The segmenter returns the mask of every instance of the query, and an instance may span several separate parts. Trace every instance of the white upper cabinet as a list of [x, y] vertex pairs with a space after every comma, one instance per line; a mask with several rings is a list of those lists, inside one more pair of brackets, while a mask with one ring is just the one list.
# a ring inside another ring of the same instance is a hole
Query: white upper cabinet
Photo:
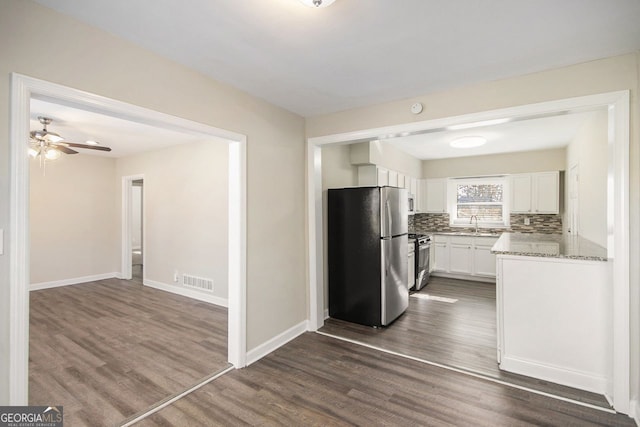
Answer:
[[447, 195], [447, 179], [425, 179], [420, 182], [421, 191], [420, 204], [420, 212], [429, 213], [447, 213], [447, 205], [446, 201]]
[[398, 173], [397, 176], [397, 187], [402, 188], [406, 188], [405, 185], [405, 175], [401, 173]]
[[418, 180], [402, 173], [373, 165], [362, 165], [358, 167], [358, 186], [392, 186], [406, 189], [417, 198], [418, 186]]
[[398, 172], [394, 171], [388, 171], [388, 175], [389, 177], [388, 181], [388, 185], [394, 187], [398, 187]]
[[533, 188], [535, 204], [534, 207], [536, 213], [544, 213], [555, 214], [559, 213], [559, 172], [547, 172], [541, 173], [533, 174]]
[[358, 186], [385, 186], [389, 185], [389, 171], [386, 169], [378, 167], [374, 165], [363, 165], [358, 167]]
[[530, 174], [520, 174], [510, 176], [511, 202], [511, 213], [530, 213], [532, 208], [532, 199], [531, 176]]
[[559, 214], [559, 171], [550, 172], [510, 175], [511, 213], [553, 214]]

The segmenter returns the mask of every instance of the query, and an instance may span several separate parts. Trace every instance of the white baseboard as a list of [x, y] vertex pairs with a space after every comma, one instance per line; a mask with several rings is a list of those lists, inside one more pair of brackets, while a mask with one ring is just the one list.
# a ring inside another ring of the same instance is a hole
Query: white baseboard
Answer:
[[607, 391], [607, 378], [590, 373], [572, 370], [556, 366], [546, 365], [536, 362], [521, 359], [510, 356], [503, 356], [502, 360], [500, 364], [500, 369], [511, 372], [553, 382], [559, 384], [604, 395]]
[[462, 280], [475, 281], [489, 283], [496, 283], [496, 278], [487, 276], [476, 276], [464, 274], [449, 273], [437, 271], [431, 272], [431, 276], [435, 277], [439, 277], [457, 279]]
[[183, 296], [205, 302], [224, 307], [228, 307], [228, 299], [223, 298], [189, 289], [181, 286], [171, 285], [148, 279], [144, 279], [143, 284], [152, 288]]
[[246, 362], [248, 366], [292, 340], [308, 330], [308, 321], [305, 320], [269, 340], [255, 348], [247, 352]]
[[46, 282], [32, 283], [29, 288], [30, 291], [40, 290], [58, 287], [80, 284], [94, 281], [108, 279], [112, 278], [116, 278], [121, 274], [117, 272], [112, 272], [110, 273], [106, 273], [88, 276], [79, 277]]

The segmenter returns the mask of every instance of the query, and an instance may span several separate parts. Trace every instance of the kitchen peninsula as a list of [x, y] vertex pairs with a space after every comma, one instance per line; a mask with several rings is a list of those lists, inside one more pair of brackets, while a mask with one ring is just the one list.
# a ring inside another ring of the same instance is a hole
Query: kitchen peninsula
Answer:
[[611, 396], [612, 366], [612, 321], [611, 304], [612, 294], [611, 271], [606, 249], [582, 237], [558, 234], [503, 233], [491, 250], [496, 255], [497, 285], [496, 289], [497, 317], [498, 362], [501, 369], [605, 395]]

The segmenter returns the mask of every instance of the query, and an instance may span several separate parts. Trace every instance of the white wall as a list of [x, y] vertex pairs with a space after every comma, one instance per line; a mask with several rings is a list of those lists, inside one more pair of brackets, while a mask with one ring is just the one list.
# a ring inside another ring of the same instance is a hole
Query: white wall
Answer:
[[180, 283], [174, 283], [174, 271], [178, 271], [179, 275], [188, 274], [214, 280], [214, 296], [224, 299], [228, 297], [228, 144], [216, 140], [175, 146], [118, 159], [113, 184], [117, 188], [118, 201], [121, 202], [122, 176], [144, 175], [144, 221], [145, 225], [144, 250], [144, 279], [175, 287], [182, 287]]
[[[303, 118], [232, 87], [214, 80], [117, 37], [27, 0], [2, 0], [0, 4], [0, 147], [0, 200], [9, 200], [9, 139], [10, 73], [15, 72], [93, 93], [246, 135], [247, 139], [247, 311], [247, 350], [252, 349], [306, 319], [306, 277], [304, 199], [304, 129], [305, 123]], [[9, 286], [0, 286], [0, 403], [8, 402], [8, 362]], [[5, 252], [0, 258], [0, 283], [9, 283], [9, 254], [11, 249], [5, 237]], [[9, 205], [3, 202], [0, 206], [0, 229], [9, 229]]]
[[[623, 90], [629, 90], [631, 95], [630, 153], [629, 157], [630, 183], [630, 227], [629, 234], [631, 267], [630, 271], [631, 347], [631, 357], [632, 398], [640, 400], [640, 265], [632, 261], [640, 258], [640, 100], [639, 95], [640, 65], [640, 52], [630, 54], [588, 62], [512, 78], [473, 84], [407, 99], [315, 117], [307, 119], [307, 137], [314, 137], [446, 117], [587, 95]], [[408, 107], [417, 101], [426, 106], [422, 114], [416, 115], [411, 114]]]
[[[583, 126], [567, 148], [566, 179], [565, 188], [569, 189], [569, 171], [574, 165], [578, 165], [579, 171], [579, 179], [578, 234], [585, 238], [605, 247], [607, 246], [607, 191], [608, 157], [607, 134], [608, 116], [606, 110], [595, 113]], [[565, 191], [565, 206], [569, 207], [569, 191]]]
[[558, 149], [522, 152], [469, 157], [462, 157], [447, 159], [426, 160], [422, 162], [422, 178], [437, 178], [487, 175], [496, 174], [509, 174], [565, 170], [566, 161], [566, 151], [564, 147]]
[[74, 155], [63, 155], [59, 160], [46, 162], [45, 176], [37, 159], [30, 160], [30, 278], [31, 284], [37, 284], [114, 273], [120, 270], [119, 264], [116, 192], [113, 180], [115, 173], [115, 159], [78, 154]]

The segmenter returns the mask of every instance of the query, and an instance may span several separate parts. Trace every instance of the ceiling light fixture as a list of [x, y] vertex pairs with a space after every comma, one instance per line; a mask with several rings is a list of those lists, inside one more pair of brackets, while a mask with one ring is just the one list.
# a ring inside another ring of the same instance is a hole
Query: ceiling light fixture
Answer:
[[312, 7], [319, 8], [326, 7], [332, 4], [336, 0], [299, 0], [299, 1], [307, 6]]
[[449, 145], [454, 148], [471, 148], [478, 147], [483, 145], [487, 142], [486, 138], [479, 136], [466, 136], [459, 138], [455, 139], [450, 142]]
[[481, 127], [495, 125], [506, 123], [512, 120], [509, 118], [502, 118], [498, 119], [495, 119], [483, 121], [453, 125], [445, 127], [448, 130], [460, 130], [473, 128], [477, 127]]

